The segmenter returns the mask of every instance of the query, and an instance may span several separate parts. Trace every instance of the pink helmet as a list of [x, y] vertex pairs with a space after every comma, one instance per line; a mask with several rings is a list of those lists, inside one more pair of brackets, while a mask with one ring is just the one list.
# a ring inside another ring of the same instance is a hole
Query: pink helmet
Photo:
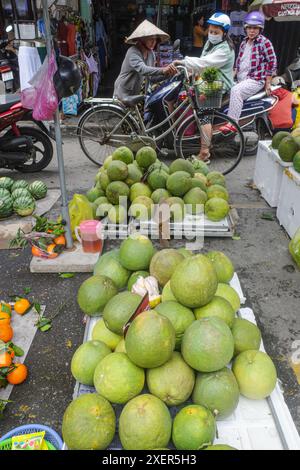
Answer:
[[263, 29], [265, 24], [265, 18], [264, 14], [259, 11], [253, 11], [249, 13], [248, 13], [244, 19], [244, 27], [251, 26], [257, 26]]

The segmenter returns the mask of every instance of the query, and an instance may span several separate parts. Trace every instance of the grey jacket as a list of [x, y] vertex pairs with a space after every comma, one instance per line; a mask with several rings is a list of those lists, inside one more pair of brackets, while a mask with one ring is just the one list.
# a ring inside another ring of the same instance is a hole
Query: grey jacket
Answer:
[[154, 66], [155, 62], [155, 57], [153, 52], [148, 53], [147, 59], [144, 59], [142, 52], [135, 46], [131, 46], [128, 50], [122, 65], [120, 73], [115, 83], [114, 92], [114, 97], [118, 98], [121, 101], [127, 97], [141, 94], [141, 88], [145, 77], [146, 79], [146, 91], [149, 85], [149, 80], [154, 81], [159, 81], [166, 78], [161, 69]]

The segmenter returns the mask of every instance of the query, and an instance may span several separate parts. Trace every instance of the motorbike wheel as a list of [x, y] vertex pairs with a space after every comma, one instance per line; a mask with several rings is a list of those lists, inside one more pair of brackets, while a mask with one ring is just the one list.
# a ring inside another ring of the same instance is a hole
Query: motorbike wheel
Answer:
[[[243, 132], [237, 123], [226, 115], [216, 110], [211, 109], [199, 114], [199, 127], [204, 124], [211, 124], [213, 130], [210, 148], [210, 171], [218, 171], [225, 175], [233, 171], [240, 162], [244, 154], [245, 148], [245, 144]], [[200, 150], [201, 136], [198, 126], [193, 115], [183, 122], [178, 131], [174, 148], [177, 156], [181, 158], [187, 158], [193, 155], [198, 155]], [[236, 132], [232, 132], [227, 134], [220, 132], [219, 128], [228, 123], [236, 127]]]
[[[51, 141], [47, 135], [40, 130], [35, 128], [25, 126], [23, 127], [19, 127], [20, 134], [31, 138], [35, 149], [35, 156], [22, 165], [14, 167], [16, 170], [25, 173], [32, 173], [41, 171], [49, 165], [52, 159], [53, 155], [53, 147]], [[4, 136], [14, 136], [12, 129]]]

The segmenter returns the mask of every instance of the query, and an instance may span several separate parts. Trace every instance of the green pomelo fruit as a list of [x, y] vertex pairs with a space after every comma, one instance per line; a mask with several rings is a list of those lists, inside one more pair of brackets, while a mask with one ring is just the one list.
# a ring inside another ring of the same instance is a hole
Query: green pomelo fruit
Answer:
[[193, 255], [192, 251], [189, 250], [185, 248], [180, 248], [176, 250], [184, 256], [184, 258], [188, 258], [193, 256]]
[[293, 166], [296, 171], [300, 173], [300, 151], [298, 151], [295, 155], [293, 159]]
[[103, 203], [97, 206], [96, 209], [96, 218], [100, 220], [100, 219], [107, 216], [110, 210], [114, 207], [113, 204], [104, 202]]
[[272, 360], [266, 353], [255, 350], [249, 350], [241, 353], [234, 360], [232, 369], [238, 383], [241, 394], [250, 399], [261, 400], [269, 396], [275, 388], [277, 380], [277, 376], [276, 369]]
[[184, 198], [184, 202], [186, 205], [187, 212], [193, 214], [193, 215], [198, 214], [200, 214], [204, 212], [204, 206], [207, 200], [207, 196], [205, 192], [201, 189], [198, 187], [194, 187], [185, 194]]
[[139, 394], [140, 394], [144, 386], [145, 378], [144, 370], [132, 363], [126, 354], [121, 352], [117, 353], [115, 352], [105, 357], [96, 367], [94, 375], [94, 385], [98, 393], [112, 403], [120, 404], [124, 404]]
[[101, 341], [107, 345], [113, 352], [121, 340], [123, 338], [119, 335], [117, 335], [108, 329], [105, 324], [103, 318], [101, 318], [95, 325], [92, 332], [92, 339], [95, 340]]
[[188, 173], [192, 176], [194, 176], [195, 172], [195, 169], [193, 165], [190, 161], [183, 159], [179, 158], [172, 162], [169, 168], [169, 173], [172, 174], [179, 171], [183, 171]]
[[94, 267], [94, 275], [99, 275], [106, 276], [112, 280], [118, 289], [123, 289], [126, 285], [130, 276], [130, 272], [120, 264], [118, 253], [116, 256], [109, 256], [105, 255], [100, 256]]
[[162, 162], [157, 159], [154, 164], [150, 166], [148, 170], [151, 171], [153, 171], [155, 169], [159, 169], [164, 171], [169, 174], [169, 169], [168, 165], [167, 165], [163, 162]]
[[121, 204], [122, 206], [123, 199], [127, 199], [129, 195], [130, 191], [129, 188], [124, 182], [120, 181], [115, 181], [110, 183], [107, 187], [106, 192], [106, 196], [110, 203], [115, 204], [113, 205]]
[[194, 389], [192, 399], [195, 404], [204, 406], [210, 410], [217, 419], [222, 419], [231, 415], [237, 407], [239, 400], [239, 388], [234, 375], [230, 369], [226, 367], [216, 372], [202, 373], [197, 375]]
[[224, 444], [214, 444], [216, 445], [212, 445], [205, 448], [204, 450], [233, 450], [237, 450], [237, 449], [228, 445]]
[[150, 274], [148, 271], [137, 271], [133, 273], [132, 273], [128, 281], [127, 287], [128, 291], [131, 291], [134, 284], [135, 284], [139, 277], [141, 277], [145, 278], [151, 275]]
[[107, 170], [106, 170], [102, 172], [99, 177], [99, 182], [103, 191], [106, 191], [107, 188], [110, 183], [110, 182], [109, 178], [107, 174]]
[[186, 259], [175, 269], [175, 270], [171, 278], [171, 289], [178, 302], [185, 306], [192, 308], [197, 308], [205, 305], [211, 301], [215, 294], [218, 284], [216, 272], [211, 261], [203, 255], [197, 255]]
[[137, 197], [144, 196], [150, 198], [152, 193], [152, 192], [149, 186], [144, 183], [139, 182], [134, 184], [133, 184], [130, 189], [130, 201], [133, 202]]
[[131, 324], [127, 332], [125, 343], [127, 353], [129, 357], [134, 363], [140, 367], [149, 368], [157, 367], [163, 364], [170, 359], [175, 346], [175, 331], [171, 323], [167, 318], [160, 315], [153, 311], [146, 311], [137, 316]]
[[108, 221], [114, 224], [125, 224], [127, 221], [127, 211], [125, 207], [121, 205], [114, 205], [108, 212]]
[[112, 441], [114, 437], [116, 429], [116, 419], [114, 411], [109, 402], [103, 397], [95, 393], [87, 393], [80, 396], [70, 403], [64, 413], [62, 425], [62, 433], [63, 439], [69, 450], [103, 450], [107, 448]]
[[97, 366], [102, 359], [106, 356], [112, 352], [103, 342], [90, 340], [82, 344], [75, 352], [72, 358], [71, 365], [71, 372], [74, 378], [82, 384], [86, 385], [93, 386], [94, 382], [93, 383], [94, 372]]
[[162, 366], [147, 370], [147, 383], [150, 393], [156, 396], [169, 406], [176, 406], [188, 400], [192, 393], [195, 382], [195, 375], [193, 369], [186, 364], [179, 352], [174, 352], [171, 358], [164, 364]]
[[107, 174], [111, 182], [112, 181], [123, 181], [127, 179], [128, 175], [128, 168], [127, 166], [124, 162], [116, 160], [110, 163], [107, 169]]
[[205, 213], [208, 219], [212, 221], [217, 222], [223, 220], [228, 214], [230, 210], [230, 206], [229, 206], [228, 202], [221, 198], [213, 197], [206, 202], [205, 207]]
[[129, 164], [128, 167], [128, 176], [126, 180], [125, 181], [126, 184], [130, 187], [134, 184], [141, 181], [143, 174], [137, 166], [133, 164]]
[[211, 372], [219, 370], [228, 364], [233, 357], [234, 347], [233, 337], [229, 327], [221, 318], [214, 317], [197, 320], [188, 327], [184, 334], [182, 342], [182, 353], [185, 360], [191, 367], [200, 372]]
[[192, 179], [191, 175], [187, 172], [183, 171], [178, 171], [174, 173], [173, 173], [168, 177], [166, 186], [168, 191], [174, 196], [181, 197], [183, 196], [191, 189], [192, 185]]
[[112, 297], [116, 295], [118, 291], [116, 286], [112, 280], [109, 277], [101, 275], [94, 275], [83, 282], [80, 287], [78, 291], [77, 299], [80, 309], [86, 314], [92, 316], [98, 316], [102, 311], [106, 304]]
[[154, 169], [149, 175], [147, 179], [147, 182], [152, 189], [153, 190], [162, 189], [166, 188], [166, 183], [169, 175], [164, 170]]
[[240, 298], [237, 292], [230, 285], [222, 283], [219, 283], [217, 289], [217, 290], [215, 295], [218, 296], [222, 297], [229, 301], [233, 308], [235, 313], [240, 309], [241, 303]]
[[125, 340], [123, 337], [116, 347], [114, 352], [119, 352], [126, 353]]
[[113, 157], [114, 156], [110, 155], [104, 160], [103, 167], [106, 170], [111, 162], [113, 161]]
[[279, 145], [281, 142], [283, 138], [290, 136], [289, 132], [284, 131], [280, 131], [275, 134], [272, 139], [272, 144], [271, 144], [274, 149], [278, 149]]
[[211, 172], [210, 172], [206, 175], [207, 179], [207, 184], [208, 186], [215, 185], [220, 185], [225, 187], [226, 186], [226, 182], [225, 177], [222, 173], [215, 171]]
[[199, 173], [203, 174], [205, 177], [210, 171], [208, 165], [203, 161], [200, 160], [196, 158], [192, 159], [192, 161], [196, 174]]
[[125, 405], [120, 416], [119, 423], [119, 434], [122, 446], [126, 450], [142, 450], [162, 448], [166, 447], [169, 442], [171, 436], [172, 422], [168, 408], [161, 400], [154, 396], [149, 394], [143, 394], [134, 398]]
[[95, 187], [92, 187], [86, 194], [86, 196], [90, 202], [93, 202], [98, 198], [102, 196], [104, 196], [104, 192], [102, 190]]
[[216, 427], [215, 420], [211, 412], [202, 406], [198, 405], [188, 405], [180, 410], [175, 417], [173, 422], [172, 439], [177, 450], [199, 450], [213, 443], [216, 432]]
[[153, 200], [154, 204], [158, 204], [162, 201], [167, 199], [170, 197], [170, 193], [165, 189], [162, 188], [158, 189], [157, 189], [152, 193], [151, 198]]
[[[207, 189], [206, 184], [201, 180], [199, 178], [193, 177], [192, 180], [192, 189], [197, 187], [198, 188], [199, 188], [206, 193]], [[201, 176], [203, 176], [202, 174]]]
[[136, 160], [139, 166], [146, 169], [150, 167], [153, 163], [154, 164], [157, 159], [157, 154], [155, 150], [151, 147], [146, 146], [139, 149], [136, 155]]
[[106, 305], [103, 311], [103, 318], [108, 329], [117, 334], [122, 335], [124, 326], [128, 321], [134, 313], [137, 308], [141, 302], [142, 298], [140, 295], [126, 291], [118, 294], [109, 301]]
[[171, 289], [171, 282], [169, 281], [164, 287], [162, 291], [162, 302], [173, 301], [177, 302], [177, 300], [173, 293]]
[[192, 311], [186, 307], [183, 306], [175, 301], [172, 300], [168, 301], [164, 301], [159, 304], [155, 307], [155, 311], [159, 314], [169, 319], [175, 329], [176, 341], [175, 345], [175, 349], [180, 350], [183, 336], [187, 328], [195, 321], [195, 317]]
[[100, 205], [105, 203], [106, 205], [108, 202], [108, 198], [107, 200], [106, 196], [101, 196], [97, 198], [94, 202], [94, 204], [98, 207]]
[[206, 254], [206, 255], [212, 262], [216, 271], [219, 284], [220, 283], [229, 283], [233, 277], [234, 273], [234, 267], [230, 259], [223, 253], [219, 251], [211, 251]]
[[177, 266], [184, 260], [184, 256], [174, 249], [164, 249], [157, 252], [153, 257], [150, 264], [150, 274], [156, 278], [161, 286], [163, 286], [169, 281]]
[[140, 196], [133, 200], [133, 201], [130, 207], [129, 212], [130, 215], [139, 220], [147, 220], [151, 219], [151, 212], [153, 204], [153, 202], [151, 198], [146, 196]]
[[170, 197], [165, 201], [168, 205], [170, 209], [170, 218], [172, 221], [179, 222], [183, 220], [185, 213], [185, 209], [184, 202], [181, 198], [177, 197]]
[[201, 181], [204, 185], [206, 189], [204, 190], [207, 190], [207, 177], [203, 174], [201, 172], [199, 173], [195, 173], [194, 178], [195, 178]]
[[299, 147], [292, 136], [287, 136], [289, 137], [284, 137], [281, 141], [278, 148], [278, 153], [281, 159], [285, 162], [292, 162], [295, 155], [299, 149]]
[[123, 267], [132, 271], [144, 270], [148, 270], [150, 265], [151, 260], [154, 254], [154, 247], [150, 239], [142, 235], [136, 234], [138, 235], [132, 235], [121, 243], [120, 252], [120, 261]]
[[238, 355], [242, 352], [249, 350], [259, 350], [261, 342], [261, 333], [258, 327], [253, 323], [245, 319], [240, 318], [236, 318], [233, 323], [232, 332], [233, 337], [234, 341], [234, 355]]
[[297, 127], [291, 132], [291, 136], [295, 137], [299, 137], [300, 135], [300, 128], [299, 126]]
[[227, 300], [222, 297], [214, 296], [212, 300], [206, 305], [202, 307], [195, 309], [194, 312], [196, 319], [204, 318], [209, 317], [216, 317], [220, 318], [225, 321], [229, 328], [232, 328], [235, 315], [235, 313], [232, 306]]
[[207, 192], [208, 199], [215, 198], [213, 197], [221, 198], [227, 201], [229, 200], [229, 194], [226, 188], [223, 186], [216, 184], [213, 185], [208, 187]]
[[123, 146], [118, 148], [113, 152], [112, 156], [112, 160], [119, 160], [125, 163], [125, 164], [129, 164], [133, 163], [134, 159], [134, 156], [132, 152], [128, 147]]

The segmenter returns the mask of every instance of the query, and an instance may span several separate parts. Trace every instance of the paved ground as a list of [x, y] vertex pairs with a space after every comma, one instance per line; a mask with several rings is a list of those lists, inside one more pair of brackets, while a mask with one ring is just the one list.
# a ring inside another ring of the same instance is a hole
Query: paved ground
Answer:
[[[224, 251], [233, 260], [247, 298], [247, 305], [252, 307], [262, 332], [266, 349], [275, 362], [287, 402], [299, 431], [300, 431], [300, 389], [289, 363], [293, 342], [300, 339], [299, 301], [300, 297], [300, 276], [288, 253], [288, 237], [276, 220], [271, 221], [260, 218], [264, 211], [275, 215], [275, 210], [269, 208], [256, 191], [247, 186], [253, 176], [254, 158], [247, 157], [234, 173], [228, 176], [228, 185], [231, 195], [231, 202], [237, 208], [240, 219], [237, 230], [240, 235], [240, 240], [224, 239], [208, 239], [205, 244], [205, 249], [216, 249]], [[30, 371], [28, 380], [21, 387], [15, 387], [11, 396], [12, 403], [7, 406], [3, 419], [0, 423], [0, 435], [13, 427], [30, 421], [48, 424], [60, 432], [63, 412], [72, 398], [74, 383], [70, 373], [70, 361], [75, 350], [82, 342], [84, 330], [83, 318], [76, 302], [76, 295], [79, 285], [88, 275], [78, 274], [72, 279], [59, 279], [57, 275], [33, 275], [29, 273], [29, 265], [30, 257], [28, 252], [2, 251], [1, 255], [0, 298], [6, 298], [8, 294], [21, 292], [24, 287], [31, 286], [34, 298], [47, 305], [47, 314], [52, 315], [60, 305], [65, 305], [62, 312], [55, 320], [52, 330], [46, 333], [37, 332], [26, 362]], [[66, 176], [69, 195], [86, 190], [92, 185], [96, 169], [82, 154], [76, 141], [67, 138], [64, 145]], [[52, 188], [59, 188], [59, 181], [55, 158], [48, 169], [38, 176]], [[57, 205], [55, 213], [60, 211]]]

